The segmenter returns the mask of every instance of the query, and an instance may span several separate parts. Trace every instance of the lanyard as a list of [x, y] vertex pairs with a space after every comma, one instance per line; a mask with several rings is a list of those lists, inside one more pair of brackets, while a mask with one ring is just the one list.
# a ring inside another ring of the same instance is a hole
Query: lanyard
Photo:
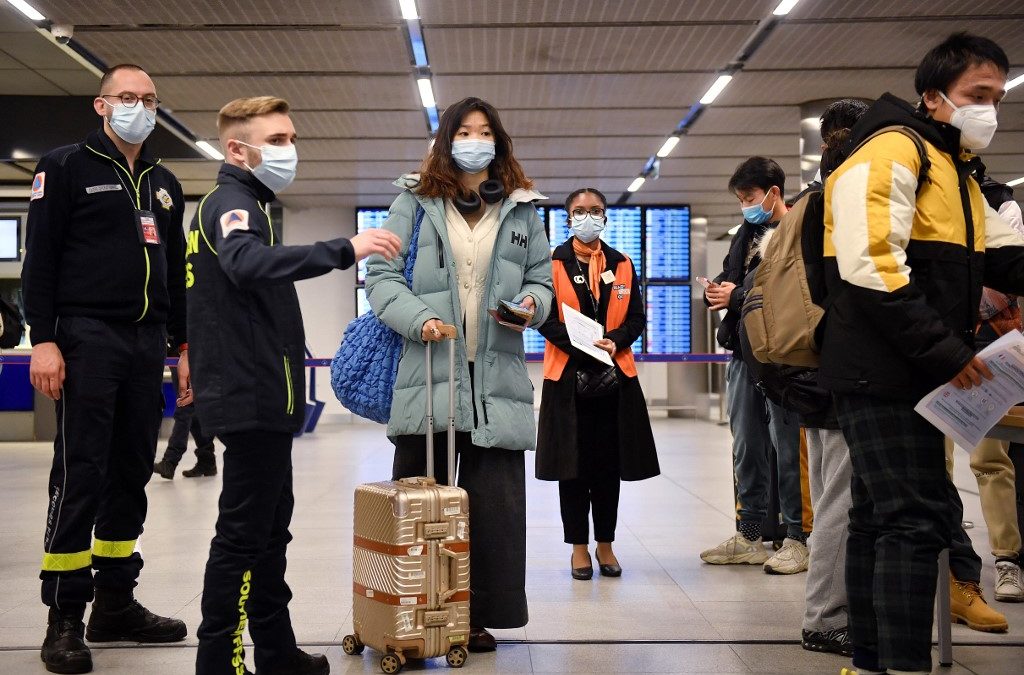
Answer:
[[[133, 210], [141, 210], [141, 198], [138, 190], [135, 190], [136, 194], [136, 200], [132, 199], [129, 188], [125, 183], [121, 174], [115, 167], [114, 171], [119, 181], [124, 188], [126, 195], [132, 205]], [[149, 211], [152, 212], [152, 201], [153, 197], [150, 179], [147, 168], [145, 174], [147, 185], [148, 201]], [[141, 176], [140, 178], [140, 186], [141, 184]]]
[[588, 274], [585, 274], [580, 263], [579, 258], [575, 255], [573, 255], [576, 265], [581, 277], [584, 279], [584, 283], [585, 295], [589, 298], [594, 311], [595, 320], [599, 320], [599, 308], [597, 300], [594, 298], [593, 293], [589, 286]]

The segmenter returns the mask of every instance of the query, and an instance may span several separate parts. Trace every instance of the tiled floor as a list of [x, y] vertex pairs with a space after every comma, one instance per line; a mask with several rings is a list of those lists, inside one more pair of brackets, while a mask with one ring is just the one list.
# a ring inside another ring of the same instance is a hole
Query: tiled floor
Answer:
[[[624, 484], [616, 549], [625, 571], [623, 578], [575, 582], [568, 576], [568, 546], [562, 543], [556, 484], [528, 480], [528, 587], [531, 621], [524, 629], [495, 632], [502, 641], [496, 654], [471, 654], [465, 673], [838, 673], [844, 659], [805, 652], [798, 645], [805, 575], [782, 577], [764, 575], [759, 567], [715, 568], [702, 564], [697, 553], [733, 532], [729, 431], [710, 422], [655, 419], [663, 476], [648, 481]], [[337, 643], [351, 628], [350, 559], [352, 489], [356, 484], [388, 476], [391, 458], [390, 445], [376, 424], [322, 426], [315, 435], [297, 440], [294, 453], [296, 502], [288, 575], [295, 596], [291, 608], [297, 636], [310, 649], [326, 650], [334, 672], [380, 672], [370, 650], [358, 658], [344, 655]], [[0, 575], [6, 591], [0, 595], [0, 674], [44, 673], [38, 657], [46, 610], [39, 604], [37, 575], [50, 449], [46, 444], [0, 444]], [[184, 618], [193, 636], [200, 619], [199, 600], [202, 572], [215, 518], [219, 479], [182, 479], [154, 479], [149, 488], [150, 512], [142, 545], [147, 560], [137, 596], [152, 609]], [[1024, 605], [996, 604], [1009, 617], [1011, 629], [1007, 635], [985, 635], [954, 626], [956, 666], [935, 673], [1024, 673]], [[183, 646], [97, 649], [94, 657], [97, 673], [163, 675], [192, 673], [196, 641], [191, 637]], [[957, 474], [978, 552], [989, 551], [974, 480], [961, 453]], [[984, 555], [986, 592], [990, 598], [994, 571], [991, 556]], [[407, 671], [446, 668], [440, 660], [407, 665]]]

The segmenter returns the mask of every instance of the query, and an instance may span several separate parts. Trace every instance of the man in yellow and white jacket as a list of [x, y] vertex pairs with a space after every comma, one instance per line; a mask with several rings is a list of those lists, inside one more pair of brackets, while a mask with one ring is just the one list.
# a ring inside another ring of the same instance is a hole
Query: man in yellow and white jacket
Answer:
[[[923, 100], [917, 109], [888, 94], [882, 97], [851, 131], [851, 148], [888, 126], [908, 126], [913, 133], [889, 132], [876, 135], [857, 149], [826, 181], [825, 260], [832, 302], [826, 320], [819, 382], [834, 392], [840, 425], [850, 448], [853, 471], [847, 566], [851, 639], [858, 673], [930, 672], [932, 607], [939, 551], [949, 545], [961, 504], [946, 475], [942, 434], [912, 410], [923, 394], [948, 380], [965, 389], [992, 375], [974, 353], [974, 327], [983, 285], [1018, 294], [1024, 289], [1024, 240], [986, 203], [972, 174], [979, 160], [968, 151], [986, 148], [996, 128], [996, 106], [1003, 95], [1009, 66], [1005, 52], [991, 40], [958, 33], [928, 53], [918, 68], [915, 85]], [[923, 140], [923, 155], [914, 138]], [[978, 592], [971, 601], [983, 603]]]

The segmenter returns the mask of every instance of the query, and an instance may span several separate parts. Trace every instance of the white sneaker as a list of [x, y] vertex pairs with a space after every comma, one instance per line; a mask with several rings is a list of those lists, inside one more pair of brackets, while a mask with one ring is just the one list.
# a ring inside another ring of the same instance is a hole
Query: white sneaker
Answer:
[[996, 562], [997, 577], [995, 587], [995, 600], [1005, 602], [1024, 602], [1024, 584], [1021, 569], [1017, 564], [1007, 561]]
[[734, 536], [715, 547], [701, 553], [700, 558], [706, 563], [719, 565], [732, 564], [747, 564], [754, 565], [763, 564], [770, 556], [761, 541], [750, 541], [741, 534], [737, 532]]
[[782, 547], [768, 560], [764, 564], [764, 573], [784, 575], [794, 574], [807, 571], [809, 562], [809, 552], [806, 545], [796, 540], [787, 537]]

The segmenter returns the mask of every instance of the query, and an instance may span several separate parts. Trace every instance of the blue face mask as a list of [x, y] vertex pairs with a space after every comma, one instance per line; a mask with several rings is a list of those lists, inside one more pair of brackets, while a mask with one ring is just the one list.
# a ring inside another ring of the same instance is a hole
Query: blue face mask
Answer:
[[770, 192], [768, 192], [759, 204], [742, 208], [742, 212], [745, 220], [755, 225], [759, 225], [768, 221], [773, 214], [773, 210], [765, 210], [763, 207], [764, 202]]
[[154, 129], [156, 122], [156, 110], [147, 110], [140, 99], [135, 106], [129, 107], [122, 104], [111, 104], [112, 114], [109, 120], [110, 126], [117, 136], [129, 144], [136, 145], [143, 143]]
[[583, 243], [590, 243], [597, 239], [606, 227], [606, 217], [596, 218], [592, 214], [588, 214], [581, 219], [572, 218], [570, 224], [573, 235]]
[[479, 173], [488, 167], [495, 157], [495, 142], [475, 139], [468, 140], [457, 140], [452, 143], [452, 155], [455, 162], [464, 172], [472, 174]]

